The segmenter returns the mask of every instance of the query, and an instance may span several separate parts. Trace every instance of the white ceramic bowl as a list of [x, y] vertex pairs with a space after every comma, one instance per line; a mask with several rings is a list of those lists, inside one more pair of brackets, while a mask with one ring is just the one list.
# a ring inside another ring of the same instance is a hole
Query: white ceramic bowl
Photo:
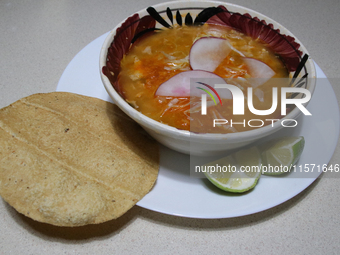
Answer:
[[[115, 103], [129, 116], [142, 126], [151, 136], [164, 145], [170, 148], [183, 153], [194, 155], [211, 155], [241, 147], [274, 133], [283, 128], [280, 121], [272, 125], [265, 126], [254, 130], [236, 133], [224, 134], [198, 134], [182, 130], [163, 124], [143, 115], [128, 104], [115, 89], [107, 76], [103, 74], [103, 67], [107, 66], [108, 51], [117, 33], [124, 33], [124, 29], [121, 28], [125, 21], [123, 21], [112, 30], [106, 39], [102, 47], [100, 54], [100, 70], [102, 81], [108, 93]], [[166, 12], [167, 8], [171, 9], [174, 16], [178, 9], [183, 16], [189, 13], [194, 18], [205, 8], [210, 7], [225, 6], [231, 13], [250, 14], [251, 17], [264, 21], [268, 24], [273, 24], [275, 30], [279, 29], [281, 35], [286, 35], [295, 38], [295, 42], [301, 45], [299, 50], [304, 54], [308, 52], [299, 40], [288, 30], [284, 27], [268, 17], [250, 9], [240, 6], [223, 2], [207, 1], [174, 1], [160, 4], [153, 6], [168, 23], [171, 24]], [[316, 82], [316, 73], [313, 61], [309, 58], [305, 65], [304, 69], [299, 76], [303, 76], [303, 72], [308, 72], [308, 78], [307, 89], [313, 94]], [[296, 107], [282, 119], [295, 119], [300, 115], [301, 111]], [[145, 9], [130, 16], [130, 24], [132, 19], [141, 18], [149, 14]], [[157, 21], [155, 27], [163, 27]]]

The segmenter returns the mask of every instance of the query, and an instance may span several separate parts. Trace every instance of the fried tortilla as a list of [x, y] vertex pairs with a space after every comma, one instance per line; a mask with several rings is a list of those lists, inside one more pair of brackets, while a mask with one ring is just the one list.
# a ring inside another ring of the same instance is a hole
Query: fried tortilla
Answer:
[[65, 92], [55, 92], [43, 94], [35, 94], [20, 100], [0, 110], [0, 196], [19, 212], [35, 220], [59, 226], [80, 226], [88, 224], [95, 224], [118, 218], [132, 207], [151, 190], [157, 178], [159, 166], [159, 150], [157, 142], [150, 138], [143, 129], [120, 110], [116, 105], [98, 99]]

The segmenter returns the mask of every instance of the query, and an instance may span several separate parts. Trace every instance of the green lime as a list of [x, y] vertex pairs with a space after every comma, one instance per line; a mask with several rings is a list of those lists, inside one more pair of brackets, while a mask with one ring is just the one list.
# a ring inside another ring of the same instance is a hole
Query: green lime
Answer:
[[205, 173], [206, 177], [216, 186], [222, 190], [237, 193], [241, 193], [249, 190], [255, 187], [261, 174], [261, 157], [259, 149], [256, 147], [251, 147], [251, 148], [238, 151], [230, 155], [209, 163], [205, 165], [206, 172]]
[[297, 162], [301, 155], [304, 148], [305, 141], [303, 136], [298, 137], [284, 137], [264, 144], [260, 146], [261, 153], [262, 159], [262, 173], [266, 175], [278, 175], [290, 171], [291, 167]]

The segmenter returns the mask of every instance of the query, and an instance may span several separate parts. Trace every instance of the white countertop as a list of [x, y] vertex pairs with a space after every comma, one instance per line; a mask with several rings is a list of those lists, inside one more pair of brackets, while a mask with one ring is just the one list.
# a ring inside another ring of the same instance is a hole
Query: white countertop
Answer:
[[[200, 254], [338, 254], [340, 247], [340, 200], [339, 196], [340, 178], [328, 178], [324, 175], [304, 191], [288, 201], [269, 210], [244, 217], [209, 220], [185, 218], [162, 214], [136, 206], [119, 219], [102, 224], [78, 228], [61, 228], [39, 223], [20, 215], [2, 200], [0, 200], [0, 254]], [[55, 91], [59, 78], [72, 58], [88, 44], [111, 29], [130, 14], [159, 2], [155, 0], [134, 1], [130, 0], [66, 1], [16, 1], [2, 0], [0, 4], [0, 109], [21, 98], [35, 93]], [[283, 1], [273, 0], [234, 1], [229, 1], [258, 11], [274, 19], [287, 28], [303, 42], [312, 57], [330, 80], [338, 100], [340, 99], [339, 75], [340, 65], [339, 41], [340, 37], [340, 5], [338, 0], [287, 0]], [[329, 164], [340, 164], [340, 148], [339, 143]]]

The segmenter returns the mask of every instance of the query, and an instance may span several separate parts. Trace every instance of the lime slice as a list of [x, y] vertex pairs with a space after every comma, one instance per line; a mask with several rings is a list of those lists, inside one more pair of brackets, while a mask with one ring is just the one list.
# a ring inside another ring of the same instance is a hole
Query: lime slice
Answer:
[[204, 172], [205, 176], [216, 186], [222, 190], [237, 193], [241, 193], [247, 191], [251, 189], [256, 185], [258, 180], [261, 175], [261, 157], [259, 149], [256, 147], [252, 147], [252, 148], [241, 150], [230, 155], [209, 163], [205, 165], [206, 172]]
[[263, 162], [262, 170], [263, 174], [268, 175], [277, 175], [285, 173], [290, 171], [291, 167], [297, 162], [301, 155], [304, 148], [305, 141], [303, 136], [298, 137], [285, 137], [269, 142], [265, 144], [260, 147], [262, 152], [261, 154], [262, 158], [262, 164]]

